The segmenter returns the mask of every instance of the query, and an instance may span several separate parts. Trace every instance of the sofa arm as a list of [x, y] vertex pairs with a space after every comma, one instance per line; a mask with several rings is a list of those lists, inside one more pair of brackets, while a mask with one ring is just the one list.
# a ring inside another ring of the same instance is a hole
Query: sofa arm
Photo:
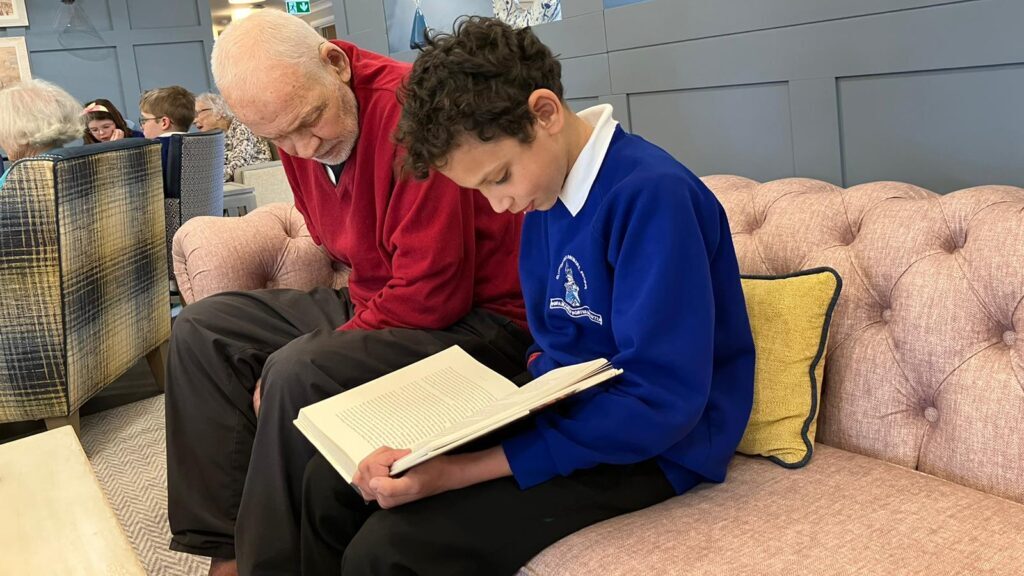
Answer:
[[308, 290], [318, 286], [342, 287], [347, 284], [348, 269], [343, 265], [334, 261], [311, 239], [302, 216], [294, 207], [284, 204], [271, 204], [260, 208], [240, 218], [196, 217], [183, 224], [173, 239], [173, 264], [179, 290], [185, 303], [190, 303], [219, 292], [271, 288], [289, 288]]

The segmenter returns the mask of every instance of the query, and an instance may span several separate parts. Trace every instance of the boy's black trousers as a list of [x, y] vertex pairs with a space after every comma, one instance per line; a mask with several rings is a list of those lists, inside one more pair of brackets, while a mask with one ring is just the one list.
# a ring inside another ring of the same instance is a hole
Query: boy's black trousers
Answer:
[[[404, 329], [335, 331], [353, 316], [353, 307], [347, 292], [320, 288], [307, 292], [292, 290], [265, 290], [219, 294], [186, 306], [173, 327], [167, 370], [166, 411], [168, 486], [168, 512], [174, 550], [219, 558], [237, 558], [242, 575], [295, 574], [299, 572], [299, 529], [303, 473], [315, 450], [293, 424], [300, 408], [357, 386], [456, 344], [487, 366], [511, 379], [525, 371], [525, 352], [531, 341], [529, 335], [507, 318], [477, 309], [445, 330], [412, 330]], [[258, 421], [251, 402], [257, 379], [261, 379], [262, 402]]]
[[[318, 455], [307, 466], [303, 489], [301, 538], [303, 575], [308, 576], [334, 575], [355, 576], [514, 576], [532, 557], [560, 539], [592, 524], [656, 504], [676, 495], [672, 487], [654, 460], [624, 466], [604, 465], [556, 478], [522, 491], [511, 476], [455, 490], [386, 510], [365, 503], [322, 456]], [[694, 486], [701, 480], [696, 476], [692, 480]]]

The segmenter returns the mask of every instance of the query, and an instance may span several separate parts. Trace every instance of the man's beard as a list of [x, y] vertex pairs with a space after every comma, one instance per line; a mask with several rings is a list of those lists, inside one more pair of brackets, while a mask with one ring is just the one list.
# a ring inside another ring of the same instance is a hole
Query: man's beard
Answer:
[[345, 140], [341, 144], [331, 156], [319, 156], [313, 157], [317, 162], [328, 165], [337, 165], [343, 163], [348, 160], [354, 148], [359, 135], [357, 126], [351, 138]]
[[344, 100], [342, 106], [342, 112], [351, 124], [348, 136], [331, 156], [315, 156], [314, 159], [322, 164], [333, 165], [337, 165], [346, 162], [354, 149], [360, 133], [358, 117], [359, 111], [358, 102], [350, 92], [351, 100]]

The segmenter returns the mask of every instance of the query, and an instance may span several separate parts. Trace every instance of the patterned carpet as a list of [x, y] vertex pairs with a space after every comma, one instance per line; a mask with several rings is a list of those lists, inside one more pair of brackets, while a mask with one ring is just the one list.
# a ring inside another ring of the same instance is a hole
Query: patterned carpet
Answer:
[[205, 575], [208, 569], [207, 559], [168, 550], [170, 535], [167, 519], [166, 468], [164, 414], [164, 395], [154, 397], [82, 418], [82, 443], [105, 494], [149, 576], [182, 576]]

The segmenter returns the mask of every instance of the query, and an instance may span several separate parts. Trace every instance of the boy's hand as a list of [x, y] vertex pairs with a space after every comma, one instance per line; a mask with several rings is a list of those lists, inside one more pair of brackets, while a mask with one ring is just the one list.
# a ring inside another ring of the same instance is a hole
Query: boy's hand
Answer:
[[365, 501], [370, 502], [379, 499], [371, 483], [375, 478], [382, 477], [387, 478], [392, 464], [399, 459], [410, 453], [410, 449], [394, 449], [386, 446], [377, 449], [361, 461], [353, 478], [352, 484], [357, 488]]
[[398, 478], [392, 478], [388, 476], [387, 469], [383, 474], [372, 479], [369, 483], [370, 490], [372, 490], [380, 507], [386, 509], [395, 507], [440, 493], [451, 489], [456, 486], [449, 483], [455, 472], [450, 465], [451, 458], [447, 456], [439, 456], [411, 469]]
[[386, 472], [370, 480], [368, 488], [372, 491], [377, 502], [383, 508], [391, 508], [444, 492], [512, 475], [507, 459], [501, 446], [496, 446], [482, 451], [436, 457], [407, 471], [400, 478], [391, 478]]

